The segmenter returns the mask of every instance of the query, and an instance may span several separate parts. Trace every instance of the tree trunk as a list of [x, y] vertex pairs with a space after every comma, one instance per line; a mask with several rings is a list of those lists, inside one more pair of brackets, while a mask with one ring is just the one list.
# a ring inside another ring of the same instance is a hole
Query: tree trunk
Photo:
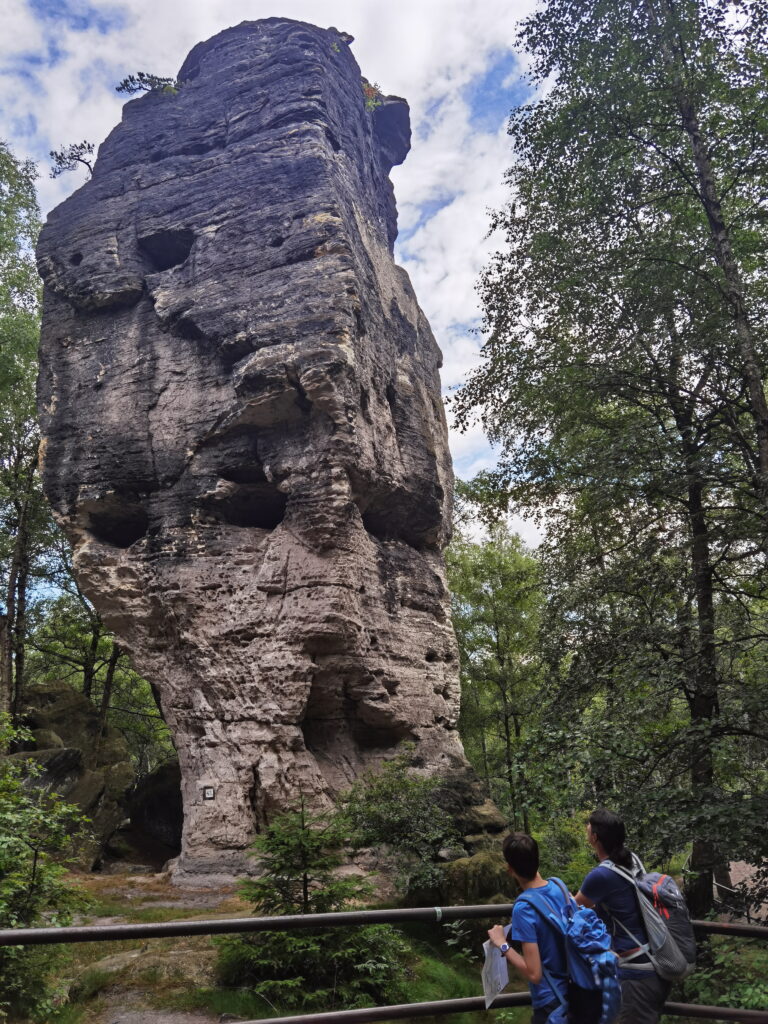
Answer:
[[101, 620], [95, 615], [91, 622], [91, 638], [89, 647], [86, 653], [83, 665], [83, 695], [90, 700], [92, 696], [95, 668], [97, 658], [99, 641], [101, 637]]
[[[12, 680], [8, 675], [8, 660], [6, 654], [8, 642], [9, 622], [7, 614], [0, 614], [0, 714], [10, 714], [11, 710], [12, 686]], [[4, 752], [0, 749], [0, 754]]]
[[95, 766], [98, 761], [98, 757], [107, 719], [111, 698], [116, 667], [123, 652], [119, 645], [114, 641], [107, 666], [103, 689], [100, 702], [98, 723], [96, 739], [94, 746], [93, 761]]
[[[20, 705], [22, 678], [24, 663], [26, 616], [26, 592], [29, 567], [29, 543], [30, 539], [29, 522], [32, 501], [33, 481], [37, 460], [36, 455], [29, 467], [24, 491], [16, 503], [18, 522], [11, 558], [6, 593], [6, 621], [2, 636], [3, 645], [2, 656], [2, 678], [4, 686], [3, 703], [7, 702], [12, 715], [17, 716]], [[16, 659], [21, 656], [21, 665], [16, 665]]]
[[743, 284], [739, 267], [734, 255], [729, 232], [725, 221], [706, 142], [703, 136], [693, 104], [681, 97], [680, 112], [685, 130], [688, 135], [698, 176], [701, 198], [707, 218], [717, 263], [725, 278], [725, 290], [731, 307], [740, 348], [743, 380], [749, 396], [750, 410], [754, 422], [757, 442], [758, 467], [755, 488], [762, 503], [768, 507], [768, 408], [763, 381], [763, 375], [757, 353], [752, 329], [748, 318]]
[[504, 696], [502, 711], [502, 722], [504, 737], [504, 750], [505, 772], [507, 779], [508, 789], [509, 793], [511, 814], [515, 827], [517, 827], [517, 814], [514, 771], [511, 754], [512, 750], [512, 743], [510, 727], [510, 714], [506, 698]]
[[[689, 749], [689, 767], [692, 793], [704, 806], [710, 801], [714, 784], [714, 759], [711, 736], [708, 729], [718, 712], [718, 674], [715, 635], [715, 612], [709, 530], [706, 515], [703, 482], [689, 413], [682, 410], [677, 402], [676, 413], [686, 467], [687, 504], [688, 520], [691, 537], [691, 565], [694, 587], [698, 641], [695, 675], [687, 696], [690, 710], [691, 727], [702, 729], [694, 734]], [[713, 879], [716, 862], [716, 850], [711, 836], [700, 833], [694, 837], [691, 860], [692, 879], [686, 886], [687, 901], [693, 917], [705, 917], [713, 907]]]
[[[526, 801], [527, 786], [524, 771], [518, 762], [516, 774], [517, 789], [522, 803], [523, 829], [525, 833], [530, 834], [528, 807]], [[518, 716], [513, 714], [512, 718], [516, 740], [518, 747], [521, 739], [522, 726]]]
[[671, 76], [671, 83], [683, 129], [689, 141], [699, 187], [699, 197], [707, 219], [716, 262], [724, 277], [726, 295], [731, 308], [740, 349], [742, 378], [749, 396], [750, 412], [754, 423], [757, 445], [757, 473], [750, 467], [759, 500], [768, 508], [768, 411], [762, 371], [748, 314], [744, 287], [739, 266], [733, 251], [729, 228], [724, 216], [711, 156], [712, 147], [701, 127], [697, 110], [686, 83], [686, 65], [682, 41], [677, 30], [673, 0], [665, 0], [663, 13], [659, 17], [654, 0], [645, 0], [651, 26], [656, 30], [664, 62]]
[[483, 775], [485, 784], [486, 794], [490, 800], [492, 797], [491, 782], [485, 724], [483, 719], [481, 705], [477, 686], [472, 685], [471, 688], [473, 695], [479, 728], [480, 741], [483, 767]]
[[21, 714], [24, 684], [26, 645], [26, 626], [27, 592], [30, 556], [27, 522], [25, 517], [24, 531], [25, 535], [21, 547], [20, 565], [16, 589], [17, 593], [16, 617], [13, 633], [14, 679], [13, 702], [12, 712], [14, 721], [18, 721]]

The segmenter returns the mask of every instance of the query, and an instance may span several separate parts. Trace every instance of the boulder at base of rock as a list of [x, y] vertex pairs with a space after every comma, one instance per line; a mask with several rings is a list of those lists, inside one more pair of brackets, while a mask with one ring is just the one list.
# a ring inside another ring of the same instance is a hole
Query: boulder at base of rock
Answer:
[[508, 872], [506, 863], [499, 848], [494, 850], [482, 850], [470, 857], [460, 858], [444, 866], [444, 879], [440, 894], [444, 905], [478, 905], [497, 902], [506, 903], [514, 899], [518, 891], [515, 881]]
[[26, 781], [27, 786], [57, 793], [66, 801], [77, 805], [91, 822], [90, 829], [95, 839], [82, 850], [83, 862], [91, 866], [98, 861], [104, 844], [126, 816], [125, 796], [134, 783], [135, 775], [127, 746], [119, 732], [108, 727], [98, 743], [99, 714], [89, 700], [66, 683], [54, 682], [31, 688], [27, 691], [24, 724], [32, 730], [35, 749], [23, 751], [10, 756], [18, 762], [32, 761], [41, 768], [40, 774], [30, 774]]
[[[215, 947], [205, 948], [182, 946], [169, 950], [148, 949], [125, 951], [111, 955], [88, 966], [76, 979], [70, 987], [70, 998], [82, 1000], [99, 991], [111, 989], [145, 991], [149, 987], [161, 984], [165, 989], [182, 988], [194, 989], [208, 987], [213, 984], [216, 953]], [[172, 1020], [169, 1015], [162, 1020]]]

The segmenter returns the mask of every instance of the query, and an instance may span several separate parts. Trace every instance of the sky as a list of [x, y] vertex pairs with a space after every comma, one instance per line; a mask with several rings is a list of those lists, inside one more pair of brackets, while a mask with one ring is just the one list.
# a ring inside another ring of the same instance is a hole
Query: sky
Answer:
[[[407, 270], [444, 355], [442, 382], [445, 395], [458, 386], [478, 360], [480, 312], [475, 288], [480, 271], [500, 241], [488, 236], [489, 210], [503, 205], [506, 195], [503, 174], [511, 159], [506, 124], [510, 109], [527, 98], [522, 59], [515, 49], [515, 23], [533, 7], [533, 0], [229, 0], [0, 0], [0, 135], [16, 155], [40, 162], [39, 199], [44, 215], [84, 181], [84, 172], [71, 172], [51, 180], [49, 150], [86, 139], [98, 145], [119, 120], [124, 98], [113, 89], [122, 78], [139, 70], [174, 77], [192, 46], [233, 24], [265, 17], [284, 16], [342, 30], [356, 37], [351, 47], [364, 75], [386, 93], [406, 97], [411, 109], [412, 149], [404, 164], [391, 172], [400, 213], [396, 259]], [[451, 427], [450, 442], [456, 474], [465, 480], [495, 464], [494, 454], [478, 425], [462, 434]], [[514, 519], [513, 526], [533, 545], [539, 538], [534, 524]]]

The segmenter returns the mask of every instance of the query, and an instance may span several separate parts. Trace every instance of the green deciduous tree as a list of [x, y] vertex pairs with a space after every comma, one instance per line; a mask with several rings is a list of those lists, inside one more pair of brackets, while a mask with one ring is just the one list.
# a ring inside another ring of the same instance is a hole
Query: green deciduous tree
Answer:
[[38, 437], [34, 401], [39, 320], [39, 282], [35, 267], [33, 249], [39, 225], [34, 183], [36, 172], [33, 164], [17, 160], [4, 145], [0, 144], [0, 593], [3, 609], [0, 619], [0, 712], [17, 708], [23, 684], [29, 590], [41, 554], [40, 533], [47, 525], [48, 515], [37, 477]]
[[636, 808], [641, 802], [655, 831], [694, 843], [688, 895], [696, 914], [710, 908], [714, 864], [749, 846], [760, 855], [758, 820], [766, 796], [758, 773], [733, 767], [734, 742], [766, 750], [768, 723], [756, 706], [747, 667], [766, 635], [765, 559], [768, 440], [764, 387], [766, 302], [764, 197], [768, 188], [768, 96], [762, 86], [768, 53], [763, 5], [687, 0], [551, 0], [522, 25], [521, 40], [531, 56], [534, 84], [552, 83], [539, 100], [513, 112], [510, 127], [515, 159], [508, 176], [513, 199], [494, 219], [507, 241], [482, 278], [487, 333], [484, 364], [471, 378], [457, 405], [463, 423], [480, 408], [489, 434], [504, 447], [499, 479], [518, 505], [547, 516], [548, 536], [542, 555], [550, 601], [547, 628], [554, 694], [605, 753], [591, 760], [597, 791]]
[[524, 746], [532, 719], [537, 717], [543, 668], [538, 652], [538, 634], [543, 597], [537, 560], [526, 550], [520, 539], [501, 521], [491, 526], [486, 540], [472, 541], [458, 533], [447, 551], [448, 580], [452, 596], [454, 624], [461, 656], [462, 704], [460, 726], [465, 747], [491, 798], [508, 810], [513, 827], [530, 831], [529, 805], [541, 796], [531, 788], [540, 784], [527, 777]]

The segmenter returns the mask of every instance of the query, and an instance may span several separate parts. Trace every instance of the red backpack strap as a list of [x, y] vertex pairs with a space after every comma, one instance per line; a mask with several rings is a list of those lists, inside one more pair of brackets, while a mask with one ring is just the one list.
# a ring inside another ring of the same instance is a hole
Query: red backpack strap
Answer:
[[664, 905], [659, 897], [658, 890], [668, 876], [666, 874], [662, 874], [652, 887], [653, 899], [653, 903], [654, 907], [659, 914], [669, 919], [670, 915], [668, 910]]

